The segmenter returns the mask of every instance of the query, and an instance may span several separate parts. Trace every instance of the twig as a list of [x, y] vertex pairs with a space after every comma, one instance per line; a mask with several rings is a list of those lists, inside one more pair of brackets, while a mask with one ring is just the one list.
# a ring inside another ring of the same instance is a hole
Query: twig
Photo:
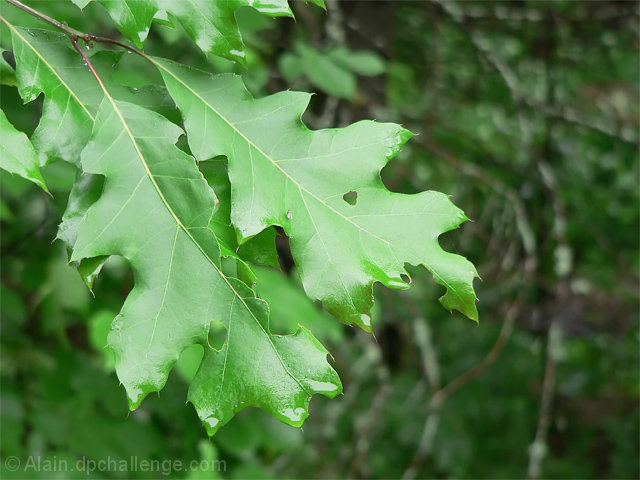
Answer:
[[433, 411], [428, 416], [420, 439], [418, 448], [411, 463], [403, 474], [402, 479], [405, 480], [411, 480], [416, 478], [418, 470], [426, 458], [430, 455], [434, 442], [440, 418], [440, 408], [443, 402], [440, 402], [437, 407], [434, 406]]
[[[420, 143], [428, 150], [458, 167], [467, 175], [477, 178], [490, 187], [497, 193], [507, 198], [512, 206], [516, 217], [516, 225], [521, 238], [523, 247], [528, 257], [527, 261], [536, 263], [537, 246], [534, 233], [526, 214], [526, 209], [521, 199], [515, 191], [509, 188], [490, 174], [474, 165], [464, 162], [434, 142], [425, 139]], [[525, 267], [529, 270], [533, 270], [536, 265]]]
[[337, 46], [343, 46], [346, 42], [346, 34], [343, 25], [343, 17], [338, 0], [326, 0], [327, 8], [331, 13], [327, 18], [325, 25], [325, 30], [330, 44]]
[[107, 90], [103, 83], [101, 79], [95, 70], [93, 66], [81, 47], [79, 46], [77, 37], [72, 37], [71, 42], [75, 48], [83, 58], [85, 63], [91, 71], [94, 76], [101, 87], [107, 93]]
[[440, 375], [440, 370], [432, 338], [432, 333], [428, 321], [418, 317], [416, 317], [413, 322], [414, 339], [420, 351], [422, 359], [424, 372], [430, 386], [434, 390], [438, 390], [441, 384]]
[[534, 480], [540, 478], [542, 461], [546, 455], [547, 449], [546, 440], [551, 420], [551, 408], [554, 391], [557, 366], [556, 338], [559, 333], [559, 328], [554, 321], [550, 326], [546, 358], [547, 358], [542, 389], [541, 404], [535, 438], [534, 442], [529, 446], [529, 462], [526, 476], [527, 480]]
[[[359, 472], [363, 465], [367, 465], [367, 457], [371, 444], [374, 429], [379, 423], [380, 415], [385, 403], [391, 392], [391, 386], [389, 382], [390, 373], [388, 367], [383, 364], [382, 354], [380, 354], [378, 367], [377, 369], [380, 386], [373, 398], [367, 416], [368, 417], [365, 425], [358, 434], [355, 449], [355, 456], [349, 467], [347, 478], [354, 478], [358, 472], [365, 477], [371, 477], [371, 472]], [[378, 349], [380, 348], [375, 344]]]
[[[341, 409], [336, 411], [333, 418], [336, 419], [347, 410], [354, 408], [358, 394], [362, 393], [362, 385], [373, 370], [375, 366], [380, 364], [382, 355], [381, 349], [377, 343], [371, 343], [368, 339], [368, 335], [363, 332], [357, 332], [355, 341], [363, 347], [363, 351], [356, 362], [350, 366], [352, 371], [354, 380], [345, 389], [345, 393], [340, 405]], [[354, 441], [355, 445], [350, 445], [342, 449], [338, 458], [333, 467], [337, 471], [341, 471], [343, 467], [350, 458], [353, 458], [358, 447], [357, 437]], [[354, 436], [360, 434], [355, 432]]]
[[150, 57], [140, 50], [132, 46], [116, 40], [109, 38], [88, 34], [82, 39], [88, 42], [93, 41], [101, 43], [106, 43], [118, 46], [126, 49], [144, 58], [152, 63], [156, 63]]
[[[436, 394], [432, 396], [429, 404], [431, 411], [427, 416], [421, 437], [418, 446], [411, 463], [402, 476], [403, 479], [415, 479], [418, 470], [424, 461], [431, 453], [440, 419], [440, 407], [443, 399]], [[432, 389], [438, 392], [440, 388], [440, 371], [433, 344], [431, 330], [427, 321], [416, 317], [413, 324], [415, 339], [422, 357], [424, 373]], [[438, 402], [438, 405], [432, 404], [434, 402]]]
[[22, 3], [17, 0], [5, 0], [9, 3], [20, 9], [41, 20], [65, 32], [68, 36], [75, 37], [84, 38], [86, 34], [78, 30], [68, 26], [64, 23], [54, 19], [45, 14], [38, 11]]
[[453, 380], [436, 393], [444, 399], [454, 392], [466, 383], [476, 378], [486, 371], [489, 366], [494, 363], [506, 345], [512, 333], [515, 321], [524, 302], [524, 293], [521, 292], [519, 296], [512, 303], [508, 309], [500, 332], [492, 348], [482, 361]]
[[[543, 460], [546, 455], [548, 432], [551, 420], [551, 408], [555, 387], [555, 382], [561, 330], [557, 318], [552, 318], [548, 333], [545, 373], [544, 375], [539, 415], [535, 438], [529, 449], [529, 463], [527, 469], [527, 479], [538, 479], [541, 473]], [[568, 292], [568, 278], [572, 269], [571, 250], [566, 237], [566, 227], [567, 223], [564, 205], [557, 190], [558, 183], [552, 168], [544, 159], [536, 155], [534, 157], [543, 184], [551, 197], [554, 215], [552, 231], [556, 241], [554, 252], [555, 256], [555, 270], [558, 277], [558, 281], [554, 289], [557, 296], [561, 298], [566, 297]], [[546, 100], [552, 104], [555, 100], [555, 91], [551, 76], [551, 65], [552, 55], [548, 49], [546, 59], [547, 89]], [[552, 157], [553, 153], [552, 135], [553, 123], [549, 117], [546, 127], [545, 157]], [[552, 35], [553, 29], [548, 29], [547, 34], [551, 45], [555, 48], [555, 39]]]
[[[87, 60], [86, 56], [82, 51], [77, 44], [77, 40], [81, 39], [86, 43], [92, 42], [107, 43], [121, 47], [139, 55], [149, 61], [154, 63], [152, 59], [143, 52], [134, 47], [114, 39], [104, 37], [82, 32], [69, 26], [64, 23], [52, 18], [47, 15], [19, 2], [18, 0], [5, 0], [9, 3], [39, 19], [61, 30], [71, 38], [73, 44], [75, 39], [74, 48]], [[95, 70], [92, 72], [96, 75]], [[91, 63], [87, 62], [88, 66]]]
[[500, 332], [493, 346], [485, 358], [473, 367], [451, 381], [442, 388], [436, 391], [429, 401], [427, 417], [420, 441], [412, 462], [403, 474], [403, 479], [414, 479], [420, 466], [431, 450], [439, 422], [439, 413], [444, 402], [449, 396], [465, 384], [481, 375], [499, 356], [506, 345], [512, 333], [515, 321], [524, 301], [525, 296], [522, 292], [508, 309]]

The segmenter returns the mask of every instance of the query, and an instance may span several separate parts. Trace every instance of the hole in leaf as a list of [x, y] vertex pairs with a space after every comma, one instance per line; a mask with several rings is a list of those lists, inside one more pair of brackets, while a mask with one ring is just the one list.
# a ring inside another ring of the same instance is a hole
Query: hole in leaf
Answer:
[[288, 273], [295, 265], [292, 255], [289, 241], [289, 237], [285, 233], [281, 226], [277, 226], [275, 227], [277, 234], [275, 239], [276, 247], [277, 251], [278, 261], [283, 272]]
[[350, 205], [355, 206], [357, 202], [357, 197], [358, 195], [356, 191], [349, 191], [343, 195], [343, 200]]
[[198, 344], [193, 344], [183, 350], [179, 358], [176, 363], [177, 370], [182, 377], [189, 382], [193, 380], [202, 361], [204, 350], [202, 345]]
[[411, 283], [411, 279], [409, 275], [405, 274], [401, 274], [401, 278], [405, 283], [409, 284]]
[[208, 342], [211, 347], [217, 350], [221, 350], [225, 343], [227, 338], [227, 329], [221, 321], [217, 320], [211, 320], [208, 336]]
[[[108, 292], [116, 291], [125, 298], [133, 288], [135, 282], [133, 270], [128, 260], [123, 257], [116, 255], [112, 255], [107, 258], [102, 268], [97, 276], [93, 276], [94, 271], [90, 272], [81, 268], [79, 271], [83, 276], [89, 274], [93, 281], [92, 291], [95, 296], [99, 298], [104, 298], [103, 295], [108, 295]], [[86, 266], [91, 266], [91, 262], [87, 262]], [[86, 281], [90, 278], [85, 277]]]

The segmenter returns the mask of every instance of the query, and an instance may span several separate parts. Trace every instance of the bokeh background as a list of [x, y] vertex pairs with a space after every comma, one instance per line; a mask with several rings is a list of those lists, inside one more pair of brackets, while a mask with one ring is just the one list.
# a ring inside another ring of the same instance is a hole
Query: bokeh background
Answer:
[[[248, 69], [218, 58], [205, 58], [180, 30], [154, 25], [146, 50], [210, 71], [242, 73], [252, 93], [259, 96], [289, 88], [316, 92], [304, 121], [312, 128], [343, 126], [364, 118], [398, 122], [418, 134], [381, 173], [390, 190], [409, 193], [432, 189], [448, 193], [473, 221], [441, 237], [443, 248], [465, 255], [478, 266], [479, 325], [441, 308], [436, 299], [443, 293], [423, 269], [413, 269], [413, 287], [405, 293], [376, 288], [375, 338], [340, 324], [304, 298], [289, 255], [286, 238], [277, 239], [283, 273], [259, 269], [258, 292], [271, 302], [275, 332], [293, 331], [298, 321], [309, 326], [332, 353], [346, 393], [335, 400], [313, 397], [310, 416], [302, 430], [287, 427], [257, 409], [245, 410], [210, 441], [185, 396], [192, 371], [187, 353], [159, 396], [150, 396], [138, 410], [128, 415], [125, 394], [112, 370], [112, 359], [104, 346], [109, 325], [132, 286], [131, 269], [116, 257], [108, 262], [91, 295], [68, 262], [62, 243], [53, 241], [76, 171], [60, 161], [43, 169], [53, 199], [24, 180], [1, 174], [1, 455], [59, 460], [98, 459], [224, 460], [224, 471], [171, 472], [177, 478], [640, 478], [639, 455], [638, 273], [639, 10], [636, 1], [327, 1], [328, 11], [293, 0], [297, 20], [264, 18], [248, 7], [237, 12], [248, 51]], [[103, 8], [92, 3], [82, 12], [69, 1], [29, 3], [83, 31], [120, 38]], [[37, 125], [42, 98], [23, 106], [14, 86], [2, 84], [0, 102], [11, 123], [30, 134]], [[2, 478], [166, 478], [157, 472], [10, 472], [2, 465]], [[112, 78], [133, 89], [158, 81], [157, 74], [133, 55], [124, 55]], [[3, 4], [3, 14], [42, 29], [43, 25]], [[165, 114], [178, 118], [170, 104]]]

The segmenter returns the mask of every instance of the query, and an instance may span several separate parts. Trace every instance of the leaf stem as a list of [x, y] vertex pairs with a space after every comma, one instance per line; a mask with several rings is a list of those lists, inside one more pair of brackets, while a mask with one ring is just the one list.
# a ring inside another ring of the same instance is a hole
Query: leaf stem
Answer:
[[151, 61], [150, 57], [143, 52], [136, 48], [114, 39], [99, 36], [83, 32], [69, 26], [65, 23], [57, 20], [24, 4], [17, 0], [5, 0], [9, 3], [37, 18], [61, 30], [69, 36], [76, 49], [83, 57], [87, 63], [87, 65], [91, 67], [94, 74], [97, 77], [96, 73], [91, 66], [90, 62], [77, 43], [77, 39], [81, 39], [86, 43], [93, 41], [101, 43], [107, 43], [119, 46], [139, 55], [147, 60]]
[[35, 17], [61, 30], [71, 37], [77, 37], [85, 39], [88, 35], [78, 30], [71, 27], [64, 23], [54, 19], [45, 14], [38, 11], [24, 4], [17, 0], [5, 0], [9, 3]]
[[86, 41], [92, 41], [100, 43], [106, 43], [118, 46], [137, 54], [149, 61], [154, 63], [149, 56], [140, 50], [132, 46], [126, 44], [122, 42], [109, 38], [88, 34], [84, 37], [81, 38]]
[[103, 91], [108, 92], [104, 84], [99, 76], [95, 70], [92, 64], [78, 43], [78, 37], [74, 35], [71, 39], [71, 42], [80, 55], [83, 57], [84, 61], [91, 71], [103, 90]]

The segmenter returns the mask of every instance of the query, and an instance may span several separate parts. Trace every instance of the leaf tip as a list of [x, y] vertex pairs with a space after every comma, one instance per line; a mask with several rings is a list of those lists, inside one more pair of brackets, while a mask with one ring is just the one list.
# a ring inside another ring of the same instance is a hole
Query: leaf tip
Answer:
[[359, 327], [366, 332], [373, 335], [372, 323], [371, 316], [365, 313], [361, 313], [355, 317], [355, 321], [353, 323]]
[[208, 436], [211, 437], [217, 432], [222, 425], [220, 419], [213, 415], [211, 415], [201, 420], [204, 426]]

